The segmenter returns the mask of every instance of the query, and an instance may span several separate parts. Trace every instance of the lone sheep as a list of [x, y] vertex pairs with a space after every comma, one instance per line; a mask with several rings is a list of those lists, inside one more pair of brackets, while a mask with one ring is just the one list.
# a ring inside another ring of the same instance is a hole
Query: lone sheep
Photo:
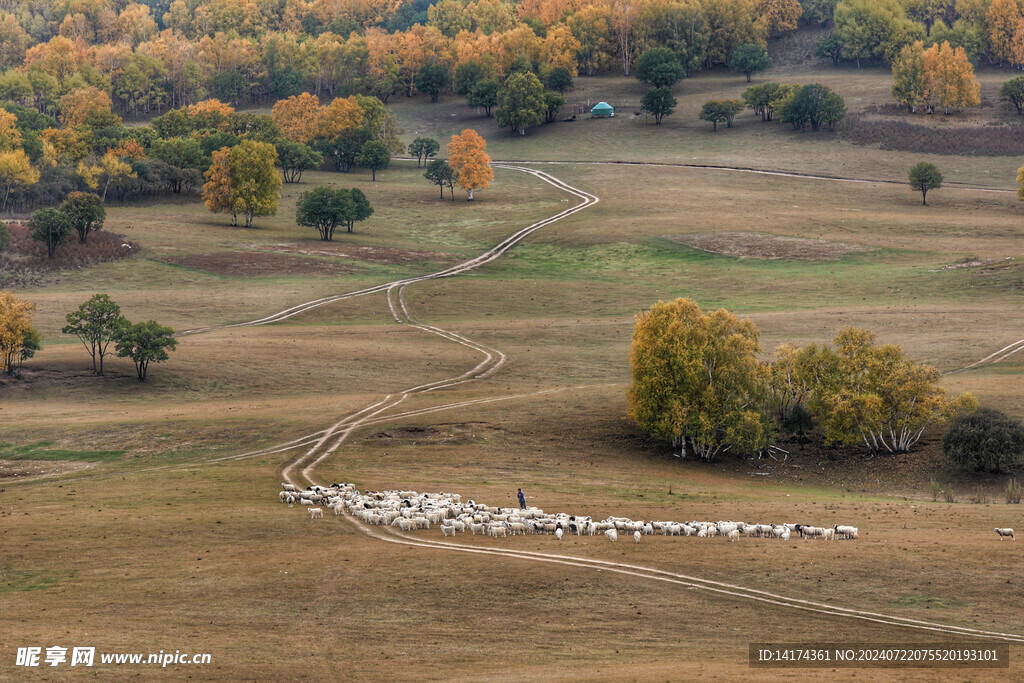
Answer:
[[323, 519], [323, 509], [318, 507], [311, 507], [307, 509], [311, 516], [311, 519]]
[[995, 528], [994, 531], [1000, 536], [1000, 541], [1003, 540], [1003, 537], [1009, 537], [1015, 541], [1014, 530], [1011, 528]]

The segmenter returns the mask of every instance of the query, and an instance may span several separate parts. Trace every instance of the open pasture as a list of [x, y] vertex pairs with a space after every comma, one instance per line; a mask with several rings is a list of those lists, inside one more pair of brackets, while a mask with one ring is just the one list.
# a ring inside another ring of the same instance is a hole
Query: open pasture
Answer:
[[[408, 387], [460, 375], [481, 360], [470, 348], [396, 322], [383, 293], [345, 300], [266, 326], [227, 328], [181, 338], [178, 350], [140, 385], [126, 360], [110, 360], [108, 377], [93, 378], [82, 346], [59, 333], [64, 314], [98, 290], [109, 293], [132, 319], [154, 318], [179, 330], [245, 322], [316, 298], [434, 272], [480, 253], [516, 231], [578, 201], [527, 173], [497, 169], [495, 184], [473, 202], [441, 200], [411, 162], [396, 162], [372, 184], [367, 174], [307, 174], [300, 186], [285, 185], [281, 212], [250, 230], [232, 227], [196, 202], [138, 204], [110, 209], [107, 227], [144, 247], [131, 259], [58, 275], [18, 294], [36, 303], [45, 349], [29, 362], [25, 381], [0, 385], [0, 455], [18, 453], [0, 469], [1, 678], [19, 645], [93, 645], [104, 651], [210, 651], [213, 665], [174, 671], [203, 678], [598, 679], [774, 678], [773, 671], [747, 669], [748, 642], [936, 642], [942, 635], [780, 607], [611, 571], [383, 543], [344, 518], [310, 519], [304, 508], [287, 509], [276, 500], [283, 468], [304, 450], [234, 458], [309, 435]], [[963, 367], [1021, 338], [1021, 217], [1008, 158], [935, 158], [952, 182], [922, 205], [903, 178], [919, 156], [860, 147], [741, 117], [736, 128], [713, 134], [691, 114], [711, 93], [734, 97], [743, 77], [719, 74], [683, 82], [680, 111], [659, 128], [620, 118], [543, 127], [521, 140], [481, 127], [494, 158], [560, 161], [607, 160], [720, 164], [890, 181], [866, 183], [692, 168], [575, 163], [535, 165], [601, 201], [537, 232], [494, 262], [461, 276], [409, 284], [402, 297], [415, 320], [476, 340], [508, 356], [488, 378], [415, 395], [360, 429], [311, 472], [318, 482], [351, 481], [361, 488], [449, 491], [493, 505], [513, 505], [516, 487], [548, 512], [650, 519], [717, 519], [859, 526], [861, 539], [841, 542], [759, 539], [631, 538], [456, 537], [461, 544], [629, 563], [835, 605], [972, 628], [1024, 634], [1021, 546], [997, 541], [992, 527], [1021, 526], [1019, 508], [1001, 502], [1002, 478], [959, 479], [960, 503], [932, 502], [925, 487], [931, 477], [949, 481], [934, 434], [911, 455], [867, 460], [856, 448], [830, 452], [797, 445], [783, 466], [730, 456], [717, 463], [680, 462], [624, 418], [633, 314], [657, 300], [686, 296], [754, 318], [767, 357], [777, 344], [823, 342], [845, 325], [864, 326], [946, 372]], [[371, 219], [326, 248], [312, 231], [292, 224], [298, 193], [324, 183], [364, 190], [377, 210]], [[974, 392], [982, 402], [1024, 417], [1021, 358], [946, 377], [950, 390]], [[744, 238], [744, 258], [687, 245], [686, 235], [730, 237], [738, 232], [815, 241], [829, 258], [758, 258], [764, 243]], [[767, 73], [767, 79], [833, 82], [852, 104], [883, 101], [888, 80], [876, 72]], [[409, 137], [474, 125], [453, 102], [429, 103], [396, 103]], [[1012, 670], [971, 671], [975, 681], [1021, 676], [1020, 646], [1012, 646]], [[580, 79], [582, 93], [636, 87], [619, 79]], [[964, 492], [979, 482], [990, 489], [991, 504], [968, 504]], [[934, 671], [905, 669], [896, 677], [934, 681]], [[66, 462], [66, 471], [41, 477], [40, 462]], [[128, 666], [101, 671], [113, 680], [140, 675]], [[828, 679], [865, 673], [822, 669], [804, 672]], [[409, 537], [441, 540], [436, 528]], [[983, 95], [998, 80], [983, 74]]]

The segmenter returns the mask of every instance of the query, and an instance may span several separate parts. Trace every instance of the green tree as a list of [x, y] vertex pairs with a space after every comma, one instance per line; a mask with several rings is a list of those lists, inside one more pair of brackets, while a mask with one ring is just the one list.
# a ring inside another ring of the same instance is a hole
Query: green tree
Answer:
[[942, 187], [942, 182], [944, 178], [935, 165], [927, 162], [920, 162], [910, 169], [909, 176], [910, 185], [913, 190], [922, 191], [922, 203], [926, 205], [926, 196], [928, 191], [934, 189], [938, 189]]
[[845, 116], [846, 107], [842, 97], [832, 91], [828, 87], [818, 84], [812, 84], [798, 87], [792, 97], [788, 99], [781, 112], [783, 121], [791, 123], [794, 130], [805, 130], [809, 124], [812, 131], [816, 132], [824, 122], [830, 130], [834, 129], [836, 123]]
[[72, 223], [65, 214], [54, 208], [45, 208], [34, 212], [29, 221], [28, 226], [32, 229], [31, 238], [47, 245], [48, 258], [54, 258], [57, 247], [64, 243], [72, 230]]
[[677, 101], [668, 88], [651, 88], [643, 96], [641, 102], [641, 109], [651, 114], [655, 117], [656, 124], [659, 125], [664, 117], [670, 115], [674, 112]]
[[837, 35], [833, 31], [828, 34], [818, 39], [815, 45], [815, 55], [821, 58], [826, 58], [831, 59], [834, 65], [838, 66], [843, 55], [842, 44]]
[[168, 360], [170, 350], [176, 349], [176, 341], [173, 336], [173, 330], [169, 327], [159, 325], [156, 321], [151, 320], [144, 323], [128, 324], [122, 328], [116, 340], [116, 356], [132, 359], [136, 368], [138, 380], [142, 382], [146, 380], [150, 363], [158, 363]]
[[776, 82], [767, 82], [767, 83], [749, 86], [742, 94], [744, 104], [762, 118], [762, 121], [772, 121], [776, 112], [784, 102], [788, 100], [797, 86], [784, 85]]
[[5, 223], [0, 223], [0, 254], [10, 248], [11, 240], [10, 233]]
[[368, 199], [362, 191], [357, 188], [353, 188], [349, 191], [351, 202], [351, 211], [346, 215], [347, 233], [354, 233], [354, 223], [364, 221], [373, 215], [374, 211]]
[[543, 122], [546, 109], [543, 87], [536, 75], [530, 72], [517, 72], [508, 77], [498, 93], [496, 121], [499, 126], [510, 128], [525, 136], [526, 128]]
[[365, 128], [346, 129], [335, 137], [327, 140], [316, 140], [316, 149], [326, 158], [332, 161], [337, 170], [343, 172], [349, 172], [356, 163], [356, 159], [365, 143], [373, 138]]
[[300, 183], [303, 170], [310, 170], [320, 167], [323, 163], [323, 156], [318, 152], [307, 145], [281, 139], [275, 145], [279, 165], [282, 169], [283, 183]]
[[918, 106], [925, 102], [924, 79], [925, 72], [924, 65], [924, 53], [921, 42], [904, 46], [892, 63], [892, 70], [893, 84], [891, 92], [895, 99], [908, 108], [909, 113], [915, 113]]
[[702, 459], [709, 460], [726, 451], [753, 453], [766, 448], [773, 438], [773, 424], [766, 406], [766, 371], [757, 358], [760, 349], [758, 330], [751, 320], [741, 320], [725, 309], [704, 314], [693, 300], [679, 299], [672, 302], [658, 302], [648, 311], [638, 315], [631, 347], [632, 383], [627, 393], [629, 415], [642, 429], [656, 438], [670, 440], [680, 447], [680, 456], [685, 458], [688, 447]]
[[95, 294], [92, 298], [80, 305], [77, 311], [67, 314], [66, 319], [67, 325], [61, 329], [63, 333], [77, 336], [91, 355], [95, 374], [102, 376], [104, 369], [104, 360], [109, 344], [116, 340], [128, 323], [121, 313], [119, 306], [106, 294]]
[[476, 61], [468, 61], [459, 64], [456, 68], [454, 78], [454, 91], [456, 95], [463, 96], [467, 96], [473, 88], [484, 76], [484, 71], [482, 66]]
[[549, 89], [562, 94], [567, 90], [571, 90], [573, 86], [573, 81], [571, 73], [565, 67], [554, 67], [549, 70], [544, 78], [544, 85]]
[[231, 149], [229, 158], [230, 170], [232, 212], [245, 216], [245, 227], [252, 227], [254, 217], [271, 216], [277, 213], [282, 182], [276, 171], [277, 154], [273, 144], [246, 140], [239, 145]]
[[355, 211], [350, 190], [340, 189], [336, 190], [328, 187], [321, 186], [301, 194], [296, 206], [296, 223], [302, 226], [313, 227], [318, 230], [322, 241], [332, 241], [335, 230], [338, 225], [347, 225], [348, 217]]
[[962, 469], [972, 471], [992, 470], [998, 472], [1004, 468], [1019, 465], [1024, 459], [1024, 425], [1000, 411], [989, 408], [981, 408], [972, 414], [959, 416], [952, 420], [948, 431], [942, 441], [943, 451], [952, 464]]
[[60, 206], [60, 210], [69, 220], [73, 229], [78, 233], [81, 243], [86, 243], [88, 234], [102, 229], [105, 219], [105, 209], [101, 199], [96, 194], [80, 192], [71, 192]]
[[490, 117], [494, 107], [498, 105], [499, 92], [502, 88], [496, 79], [484, 79], [474, 85], [467, 95], [467, 105], [474, 108], [484, 108], [486, 117]]
[[765, 48], [759, 44], [753, 43], [745, 43], [735, 47], [730, 57], [729, 66], [739, 73], [745, 74], [747, 83], [751, 81], [752, 72], [765, 70], [773, 66]]
[[452, 79], [451, 73], [445, 65], [438, 63], [426, 63], [419, 68], [416, 75], [416, 88], [422, 92], [430, 95], [432, 102], [436, 103], [440, 93], [451, 85]]
[[950, 398], [940, 383], [941, 373], [933, 367], [919, 364], [905, 357], [902, 350], [896, 345], [876, 345], [874, 333], [848, 326], [835, 337], [835, 349], [813, 345], [802, 354], [801, 371], [814, 388], [806, 406], [821, 427], [828, 445], [862, 443], [873, 453], [883, 450], [896, 454], [909, 451], [919, 440], [927, 427], [941, 424], [955, 415], [972, 413], [977, 407], [977, 400], [969, 393]]
[[894, 0], [841, 0], [836, 7], [834, 15], [835, 27], [833, 32], [842, 46], [842, 57], [855, 60], [859, 69], [862, 59], [880, 59], [884, 57], [885, 51], [901, 28], [907, 21], [902, 7]]
[[1000, 89], [999, 95], [1001, 100], [1011, 102], [1015, 107], [1019, 115], [1024, 114], [1024, 76], [1019, 76], [1004, 82]]
[[382, 142], [375, 140], [370, 140], [364, 144], [356, 158], [356, 164], [361, 167], [371, 170], [372, 176], [372, 180], [375, 181], [376, 172], [386, 170], [390, 163], [391, 158], [389, 150]]
[[237, 106], [241, 97], [249, 92], [250, 86], [246, 79], [239, 71], [232, 69], [228, 69], [213, 77], [211, 81], [211, 91], [214, 97], [219, 100]]
[[645, 51], [637, 61], [635, 68], [635, 76], [640, 82], [649, 84], [656, 88], [669, 88], [685, 76], [684, 68], [673, 51], [665, 47], [656, 47]]
[[727, 127], [732, 127], [732, 123], [734, 116], [744, 109], [744, 103], [742, 100], [730, 99], [725, 100], [710, 100], [704, 103], [698, 118], [713, 123], [713, 130], [717, 131], [717, 124], [723, 122], [727, 124]]
[[424, 177], [440, 187], [440, 197], [443, 199], [443, 192], [446, 185], [450, 190], [451, 198], [454, 202], [455, 173], [446, 160], [434, 160], [427, 165]]
[[197, 184], [201, 178], [201, 169], [207, 164], [207, 160], [201, 148], [199, 140], [193, 137], [174, 137], [174, 138], [154, 140], [150, 152], [150, 156], [166, 165], [160, 168], [158, 172], [169, 187], [176, 194], [181, 193], [184, 188]]
[[434, 139], [426, 137], [417, 137], [409, 146], [409, 153], [417, 158], [417, 168], [419, 168], [422, 162], [426, 161], [437, 154], [440, 149], [440, 145], [438, 141]]
[[566, 98], [558, 92], [550, 91], [545, 91], [544, 95], [545, 107], [545, 122], [550, 123], [555, 121], [559, 111], [566, 103]]

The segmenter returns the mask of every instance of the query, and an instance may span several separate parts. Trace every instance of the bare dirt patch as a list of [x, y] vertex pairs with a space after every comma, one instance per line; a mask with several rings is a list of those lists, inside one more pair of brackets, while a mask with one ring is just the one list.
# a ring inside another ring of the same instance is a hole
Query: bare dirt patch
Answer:
[[252, 245], [256, 249], [312, 256], [324, 256], [345, 258], [374, 263], [403, 265], [422, 262], [454, 262], [458, 260], [457, 256], [449, 253], [396, 248], [368, 245], [357, 245], [322, 242], [315, 244], [288, 244]]
[[0, 460], [0, 481], [14, 481], [29, 478], [58, 475], [91, 468], [95, 464], [90, 462], [72, 461], [37, 460]]
[[765, 233], [751, 232], [717, 232], [668, 235], [664, 238], [704, 251], [744, 259], [790, 259], [813, 260], [834, 260], [850, 254], [869, 252], [874, 249], [858, 245], [840, 242], [779, 236]]
[[9, 222], [5, 224], [10, 234], [11, 242], [9, 249], [0, 254], [0, 287], [12, 288], [33, 286], [43, 280], [48, 274], [86, 267], [109, 261], [119, 260], [133, 256], [141, 250], [141, 246], [128, 240], [122, 235], [101, 230], [90, 234], [86, 244], [81, 244], [76, 233], [72, 233], [64, 244], [57, 248], [54, 259], [49, 258], [45, 244], [31, 239], [31, 232], [25, 223]]
[[981, 268], [981, 272], [989, 272], [995, 268], [992, 267], [1000, 267], [1008, 265], [1015, 260], [1013, 257], [1006, 257], [1002, 259], [982, 259], [976, 256], [968, 256], [950, 264], [946, 264], [936, 269], [928, 272], [939, 272], [948, 270]]
[[298, 275], [348, 274], [357, 271], [358, 267], [336, 260], [314, 258], [292, 254], [240, 251], [233, 251], [165, 257], [161, 257], [160, 261], [225, 276], [238, 277], [254, 277]]

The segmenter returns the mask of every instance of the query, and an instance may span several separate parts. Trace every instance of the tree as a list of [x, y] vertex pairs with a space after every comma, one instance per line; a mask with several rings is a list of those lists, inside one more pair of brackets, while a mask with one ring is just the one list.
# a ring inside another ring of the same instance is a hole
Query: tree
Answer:
[[78, 233], [81, 243], [86, 243], [89, 232], [101, 230], [105, 219], [105, 210], [101, 198], [91, 193], [71, 192], [60, 206], [60, 210], [69, 220], [73, 229]]
[[527, 127], [541, 123], [544, 119], [546, 107], [543, 95], [543, 87], [536, 75], [531, 72], [518, 72], [509, 76], [497, 94], [497, 105], [496, 122], [501, 127], [509, 127], [524, 136]]
[[454, 79], [454, 91], [456, 95], [462, 96], [466, 96], [480, 80], [484, 79], [484, 69], [477, 61], [468, 61], [459, 64], [456, 68]]
[[717, 124], [724, 121], [728, 127], [732, 127], [732, 121], [735, 115], [744, 109], [744, 103], [742, 100], [730, 99], [725, 100], [709, 100], [703, 106], [699, 115], [700, 119], [713, 123], [713, 130], [717, 132]]
[[110, 97], [105, 91], [90, 86], [63, 96], [60, 101], [61, 121], [66, 128], [73, 128], [80, 125], [95, 127], [102, 125], [120, 125], [121, 119], [111, 113], [112, 103]]
[[37, 336], [32, 326], [32, 318], [35, 307], [31, 302], [19, 299], [10, 292], [2, 291], [0, 295], [0, 362], [5, 373], [11, 373], [14, 368], [14, 362], [19, 359], [27, 338]]
[[277, 212], [282, 182], [276, 171], [277, 154], [273, 144], [246, 140], [230, 150], [231, 197], [233, 213], [245, 215], [245, 227], [252, 227], [254, 217], [275, 215]]
[[545, 91], [544, 95], [545, 107], [545, 120], [548, 124], [554, 122], [561, 107], [565, 105], [566, 101], [565, 97], [559, 93], [552, 91]]
[[764, 47], [755, 43], [747, 43], [736, 46], [730, 56], [729, 66], [739, 73], [745, 74], [747, 83], [751, 82], [751, 76], [754, 71], [761, 71], [772, 67], [772, 62]]
[[827, 124], [830, 130], [834, 129], [836, 123], [845, 115], [846, 107], [842, 97], [832, 91], [827, 87], [820, 84], [798, 86], [792, 97], [788, 99], [782, 109], [782, 120], [792, 124], [794, 130], [805, 130], [807, 125], [811, 125], [811, 131], [817, 132], [822, 124]]
[[924, 52], [922, 43], [918, 42], [903, 48], [892, 64], [893, 85], [891, 91], [894, 98], [903, 105], [908, 107], [909, 113], [915, 113], [918, 106], [925, 102], [924, 83]]
[[440, 148], [439, 141], [426, 137], [417, 137], [409, 146], [409, 153], [417, 158], [417, 168], [419, 168], [422, 162], [436, 155]]
[[356, 164], [361, 167], [371, 170], [372, 175], [372, 179], [375, 183], [375, 176], [377, 171], [386, 170], [390, 163], [391, 158], [389, 150], [384, 143], [376, 140], [370, 140], [364, 144], [356, 158]]
[[175, 194], [180, 194], [183, 189], [199, 184], [201, 177], [201, 170], [205, 164], [206, 160], [199, 140], [193, 137], [174, 137], [167, 139], [160, 139], [154, 140], [150, 149], [150, 156], [166, 165], [159, 168], [162, 179]]
[[452, 136], [448, 145], [449, 158], [448, 162], [456, 176], [457, 184], [467, 191], [467, 201], [474, 201], [474, 190], [488, 188], [494, 176], [490, 163], [491, 159], [486, 152], [486, 142], [474, 129], [464, 129], [460, 134]]
[[364, 221], [373, 215], [374, 211], [368, 199], [362, 191], [357, 188], [353, 188], [349, 190], [351, 202], [351, 211], [346, 215], [347, 233], [354, 233], [354, 223]]
[[33, 213], [27, 226], [32, 229], [31, 238], [47, 245], [48, 258], [54, 258], [57, 247], [64, 243], [72, 230], [71, 222], [66, 215], [54, 208], [43, 208]]
[[138, 381], [145, 381], [147, 377], [149, 364], [162, 362], [168, 360], [169, 356], [168, 351], [176, 349], [176, 341], [173, 336], [173, 330], [169, 327], [159, 325], [156, 321], [151, 320], [144, 323], [128, 324], [123, 327], [115, 340], [117, 357], [131, 358], [136, 366]]
[[784, 85], [776, 82], [769, 82], [748, 87], [742, 94], [744, 104], [753, 110], [755, 114], [760, 115], [763, 121], [772, 121], [776, 112], [790, 97], [797, 86]]
[[3, 190], [3, 200], [0, 204], [0, 210], [6, 210], [12, 191], [29, 187], [35, 184], [40, 179], [40, 172], [32, 167], [30, 160], [24, 151], [19, 148], [13, 151], [0, 153], [0, 186]]
[[981, 408], [974, 413], [954, 418], [942, 441], [943, 451], [952, 464], [964, 470], [975, 471], [992, 470], [998, 472], [1004, 468], [1019, 465], [1024, 459], [1024, 425], [1000, 411], [989, 408]]
[[443, 192], [446, 185], [450, 190], [452, 201], [454, 200], [455, 173], [446, 160], [434, 160], [427, 165], [424, 177], [440, 187], [440, 197], [443, 199]]
[[963, 48], [952, 48], [947, 41], [940, 45], [936, 44], [923, 53], [924, 69], [923, 83], [924, 97], [930, 112], [940, 105], [947, 116], [955, 110], [980, 105], [980, 85], [975, 77], [973, 68]]
[[1004, 82], [1000, 89], [999, 95], [1001, 100], [1008, 101], [1014, 105], [1019, 115], [1024, 114], [1024, 76], [1019, 76]]
[[635, 68], [635, 76], [640, 82], [649, 84], [656, 88], [669, 88], [685, 76], [685, 69], [679, 62], [674, 52], [667, 47], [655, 47], [644, 52], [636, 63]]
[[757, 23], [769, 38], [777, 38], [788, 32], [796, 30], [803, 10], [801, 3], [797, 0], [757, 0]]
[[317, 187], [310, 191], [303, 192], [296, 205], [296, 223], [301, 226], [314, 227], [318, 230], [322, 241], [332, 241], [336, 227], [340, 224], [347, 224], [349, 215], [355, 212], [350, 191], [342, 189], [335, 190], [328, 187]]
[[280, 132], [281, 136], [293, 142], [306, 143], [318, 135], [324, 113], [317, 97], [308, 93], [302, 93], [301, 95], [290, 97], [274, 104], [271, 115]]
[[573, 87], [573, 77], [569, 70], [563, 67], [553, 67], [548, 72], [544, 78], [544, 85], [549, 89], [562, 94]]
[[127, 325], [127, 321], [121, 314], [119, 306], [106, 294], [95, 294], [92, 298], [80, 305], [77, 311], [67, 314], [66, 319], [67, 325], [62, 329], [62, 333], [77, 336], [91, 355], [94, 373], [103, 376], [104, 357], [111, 342], [115, 341]]
[[18, 117], [14, 114], [0, 108], [0, 152], [8, 152], [21, 147], [22, 141], [22, 136], [17, 126], [18, 121]]
[[932, 189], [937, 189], [942, 187], [943, 176], [939, 171], [935, 165], [927, 162], [920, 162], [910, 169], [909, 176], [910, 185], [913, 190], [922, 191], [922, 203], [926, 205], [926, 196], [928, 191]]
[[724, 309], [704, 314], [696, 303], [688, 299], [677, 299], [671, 302], [659, 302], [637, 317], [631, 348], [632, 383], [627, 393], [629, 416], [646, 432], [656, 438], [670, 440], [681, 449], [680, 456], [685, 458], [689, 448], [703, 460], [713, 460], [718, 454], [732, 450], [748, 453], [758, 452], [769, 445], [773, 437], [773, 425], [766, 406], [765, 383], [766, 371], [756, 358], [760, 350], [758, 328], [749, 320], [741, 320]]
[[677, 101], [668, 88], [651, 88], [643, 96], [641, 102], [641, 109], [651, 114], [655, 117], [656, 124], [659, 125], [664, 117], [673, 113], [677, 104]]
[[423, 64], [416, 73], [416, 88], [422, 92], [430, 95], [432, 102], [436, 103], [440, 93], [451, 85], [452, 79], [451, 73], [445, 65], [436, 62]]
[[817, 40], [815, 46], [815, 55], [821, 58], [828, 58], [832, 60], [834, 65], [839, 65], [842, 56], [842, 44], [835, 32], [833, 31]]
[[802, 356], [802, 371], [814, 387], [806, 406], [821, 427], [828, 445], [863, 443], [872, 454], [884, 450], [894, 454], [906, 452], [918, 442], [927, 427], [940, 424], [957, 415], [972, 413], [977, 407], [977, 400], [969, 393], [949, 398], [940, 383], [941, 373], [933, 367], [919, 364], [904, 357], [902, 349], [894, 345], [876, 345], [874, 333], [848, 326], [835, 337], [835, 349], [811, 345]]
[[323, 157], [320, 153], [306, 145], [285, 140], [280, 140], [275, 144], [278, 160], [278, 164], [282, 169], [283, 183], [300, 183], [303, 171], [318, 168], [323, 164]]
[[212, 153], [212, 159], [210, 167], [205, 173], [206, 182], [203, 186], [202, 196], [208, 211], [219, 213], [231, 213], [231, 226], [237, 225], [237, 216], [232, 199], [231, 182], [230, 149], [226, 147]]
[[237, 105], [241, 97], [250, 91], [250, 85], [243, 75], [235, 70], [226, 70], [215, 76], [211, 81], [211, 92], [217, 99], [226, 102]]
[[486, 117], [490, 117], [492, 110], [498, 103], [498, 98], [501, 87], [497, 80], [493, 79], [483, 79], [472, 87], [467, 96], [467, 102], [468, 106], [476, 108], [484, 108]]

